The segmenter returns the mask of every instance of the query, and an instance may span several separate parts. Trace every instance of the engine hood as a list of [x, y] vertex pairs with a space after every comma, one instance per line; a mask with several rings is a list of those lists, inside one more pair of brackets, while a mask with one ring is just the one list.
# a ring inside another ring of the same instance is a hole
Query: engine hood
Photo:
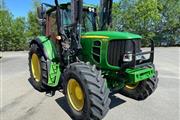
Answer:
[[126, 39], [134, 39], [143, 38], [139, 35], [135, 34], [126, 32], [122, 32], [108, 31], [96, 31], [94, 32], [90, 32], [82, 33], [81, 38], [99, 38], [112, 40], [113, 39], [123, 39], [121, 40]]

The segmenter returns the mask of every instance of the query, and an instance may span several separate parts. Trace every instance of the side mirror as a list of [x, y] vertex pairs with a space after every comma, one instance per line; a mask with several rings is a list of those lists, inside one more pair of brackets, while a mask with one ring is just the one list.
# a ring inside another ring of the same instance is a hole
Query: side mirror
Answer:
[[37, 12], [39, 20], [40, 19], [45, 19], [46, 15], [46, 11], [45, 7], [41, 6], [37, 7]]

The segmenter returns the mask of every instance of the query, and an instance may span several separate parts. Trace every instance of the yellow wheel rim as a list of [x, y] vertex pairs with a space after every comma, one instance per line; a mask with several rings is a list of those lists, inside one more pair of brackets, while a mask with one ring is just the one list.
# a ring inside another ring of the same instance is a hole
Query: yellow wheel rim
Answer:
[[40, 62], [38, 57], [37, 54], [34, 53], [32, 56], [31, 63], [31, 67], [33, 76], [37, 82], [39, 82], [41, 78], [41, 73]]
[[136, 87], [140, 84], [138, 83], [134, 83], [136, 84], [126, 84], [125, 87], [132, 90], [136, 88], [138, 88]]
[[83, 109], [84, 105], [84, 93], [81, 87], [78, 82], [74, 79], [70, 79], [67, 86], [67, 94], [69, 102], [74, 109], [78, 111], [81, 111]]

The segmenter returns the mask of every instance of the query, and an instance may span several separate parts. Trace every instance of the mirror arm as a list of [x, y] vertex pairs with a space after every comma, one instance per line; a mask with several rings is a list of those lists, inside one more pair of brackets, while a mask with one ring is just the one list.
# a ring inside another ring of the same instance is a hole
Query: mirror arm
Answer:
[[40, 4], [43, 6], [44, 5], [47, 7], [51, 7], [51, 8], [55, 7], [55, 6], [45, 3]]

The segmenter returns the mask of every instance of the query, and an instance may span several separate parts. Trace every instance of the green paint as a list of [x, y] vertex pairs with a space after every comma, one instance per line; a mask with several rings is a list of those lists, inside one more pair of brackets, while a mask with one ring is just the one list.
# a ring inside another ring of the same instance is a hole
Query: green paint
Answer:
[[126, 69], [125, 72], [125, 76], [121, 75], [117, 72], [108, 70], [103, 70], [102, 73], [106, 79], [107, 80], [107, 84], [110, 89], [114, 89], [114, 88], [118, 90], [124, 87], [126, 83], [127, 84], [134, 84], [141, 81], [146, 80], [153, 77], [155, 74], [155, 70], [152, 68], [134, 68], [130, 69]]
[[[84, 60], [84, 61], [88, 61], [92, 64], [96, 64], [97, 66], [103, 70], [110, 71], [106, 73], [108, 87], [114, 87], [118, 88], [118, 89], [123, 87], [125, 82], [128, 83], [135, 83], [144, 80], [153, 76], [155, 71], [151, 68], [146, 68], [130, 69], [126, 69], [126, 78], [122, 78], [118, 76], [117, 71], [121, 70], [119, 66], [113, 66], [109, 65], [107, 60], [108, 56], [107, 57], [108, 49], [108, 45], [110, 40], [116, 39], [120, 40], [129, 39], [141, 38], [141, 36], [135, 34], [119, 32], [110, 32], [101, 31], [97, 32], [88, 32], [81, 35], [84, 36], [105, 36], [109, 37], [105, 39], [97, 38], [85, 38], [81, 39], [81, 43], [83, 48], [82, 51], [81, 50]], [[48, 72], [48, 85], [53, 87], [57, 86], [61, 75], [60, 65], [58, 61], [58, 52], [57, 54], [55, 43], [51, 40], [44, 36], [39, 36], [39, 38], [48, 57], [50, 64]], [[93, 48], [99, 48], [100, 50], [100, 54], [99, 59], [100, 57], [100, 62], [96, 61], [93, 57]], [[102, 44], [99, 46], [95, 45], [94, 42], [98, 41]]]
[[44, 36], [40, 36], [37, 38], [39, 38], [43, 46], [44, 51], [48, 58], [46, 59], [48, 59], [47, 62], [48, 66], [47, 64], [48, 70], [48, 85], [54, 87], [58, 85], [60, 78], [61, 73], [59, 60], [57, 59], [59, 58], [58, 55], [55, 44], [53, 41]]
[[107, 71], [102, 71], [102, 76], [103, 74], [107, 81], [108, 88], [113, 89], [114, 89], [114, 88], [118, 90], [124, 87], [125, 83], [125, 78], [121, 77], [118, 72], [114, 72], [109, 70]]
[[50, 66], [50, 70], [48, 76], [49, 74], [48, 79], [48, 84], [49, 86], [53, 86], [54, 87], [58, 85], [60, 78], [61, 74], [60, 69], [60, 64], [55, 62], [51, 62]]
[[105, 36], [110, 37], [106, 40], [122, 39], [120, 40], [131, 39], [136, 39], [140, 38], [138, 39], [143, 38], [139, 35], [135, 34], [126, 32], [122, 32], [110, 31], [94, 31], [96, 32], [91, 32], [83, 33], [82, 36]]
[[[94, 38], [90, 37], [84, 38], [81, 39], [82, 51], [82, 56], [83, 54], [84, 61], [88, 61], [92, 64], [96, 64], [103, 72], [104, 70], [104, 75], [107, 80], [108, 87], [112, 89], [114, 88], [119, 89], [123, 88], [126, 83], [136, 83], [143, 80], [147, 80], [149, 78], [153, 77], [153, 76], [155, 72], [153, 68], [137, 68], [127, 69], [124, 71], [126, 75], [123, 77], [118, 74], [119, 71], [122, 71], [120, 67], [118, 66], [113, 66], [109, 64], [107, 59], [108, 57], [108, 46], [110, 41], [113, 40], [120, 40], [141, 39], [142, 37], [136, 34], [129, 33], [125, 32], [118, 32], [102, 31], [98, 31], [96, 32], [91, 32], [83, 33], [82, 36], [94, 36]], [[99, 58], [100, 58], [100, 62], [97, 62], [93, 57], [93, 48], [98, 48], [100, 49], [100, 53]], [[96, 46], [93, 42], [98, 41], [102, 44], [100, 46]], [[102, 38], [96, 37], [98, 36], [102, 36]], [[103, 38], [103, 37], [107, 37], [108, 38]]]
[[57, 61], [58, 59], [58, 55], [55, 44], [52, 40], [49, 39], [45, 36], [38, 36], [38, 37], [43, 45], [43, 47], [45, 51], [45, 53], [46, 53], [49, 60], [53, 61]]
[[[108, 56], [108, 45], [111, 40], [125, 40], [134, 39], [138, 39], [142, 38], [142, 37], [136, 34], [129, 33], [125, 32], [117, 32], [111, 31], [113, 32], [107, 31], [99, 31], [95, 32], [91, 32], [83, 33], [82, 36], [104, 36], [109, 37], [105, 39], [97, 38], [82, 38], [81, 40], [82, 48], [82, 54], [85, 61], [88, 61], [92, 63], [90, 64], [95, 64], [102, 69], [117, 71], [121, 69], [120, 68], [119, 66], [113, 66], [109, 64], [107, 60]], [[93, 53], [92, 55], [93, 49], [93, 47], [99, 47], [94, 45], [94, 41], [99, 41], [101, 42], [100, 51], [100, 63], [98, 63], [93, 57]]]
[[135, 83], [139, 82], [143, 80], [145, 80], [149, 78], [152, 78], [155, 74], [155, 70], [152, 68], [136, 68], [134, 69], [126, 69], [126, 75], [127, 83]]

